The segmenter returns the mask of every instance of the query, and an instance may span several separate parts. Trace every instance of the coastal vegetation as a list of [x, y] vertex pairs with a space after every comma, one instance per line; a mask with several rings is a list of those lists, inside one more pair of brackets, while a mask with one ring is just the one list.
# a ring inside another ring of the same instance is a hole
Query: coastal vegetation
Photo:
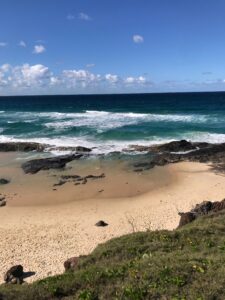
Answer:
[[51, 299], [81, 299], [85, 300], [110, 299], [125, 299], [129, 300], [150, 299], [172, 299], [176, 300], [193, 299], [199, 300], [208, 299], [224, 299], [225, 273], [225, 239], [224, 235], [225, 225], [225, 210], [200, 217], [193, 222], [173, 231], [148, 231], [135, 233], [116, 238], [98, 246], [90, 255], [79, 258], [77, 268], [73, 271], [68, 271], [61, 275], [47, 278], [30, 284], [16, 285], [1, 285], [0, 290], [0, 299], [7, 300], [18, 299], [22, 300]]

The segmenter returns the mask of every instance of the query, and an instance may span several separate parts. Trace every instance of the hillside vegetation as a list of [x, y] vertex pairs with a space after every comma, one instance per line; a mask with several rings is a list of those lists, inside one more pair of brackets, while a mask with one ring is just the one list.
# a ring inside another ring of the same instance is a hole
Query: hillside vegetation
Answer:
[[111, 299], [125, 299], [129, 300], [150, 299], [171, 299], [176, 300], [190, 299], [194, 300], [213, 299], [225, 299], [225, 210], [219, 213], [213, 214], [198, 219], [192, 223], [174, 231], [160, 231], [135, 233], [111, 240], [104, 244], [100, 245], [89, 255], [80, 259], [77, 271], [65, 273], [59, 276], [50, 277], [32, 284], [25, 284], [21, 286], [13, 285], [1, 285], [0, 290], [0, 299], [8, 300], [17, 299], [24, 300], [49, 299], [80, 299], [84, 300]]

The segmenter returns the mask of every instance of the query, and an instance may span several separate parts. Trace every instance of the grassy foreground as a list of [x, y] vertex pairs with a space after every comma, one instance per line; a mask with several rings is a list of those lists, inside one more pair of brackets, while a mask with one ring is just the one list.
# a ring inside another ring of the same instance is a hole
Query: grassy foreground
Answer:
[[192, 223], [172, 232], [163, 231], [136, 233], [117, 238], [98, 246], [93, 253], [86, 257], [80, 259], [77, 272], [70, 272], [57, 276], [47, 278], [29, 285], [25, 284], [21, 286], [4, 285], [0, 286], [0, 299], [8, 300], [15, 299], [25, 300], [48, 299], [80, 299], [85, 300], [96, 299], [125, 299], [129, 300], [148, 299], [171, 299], [175, 300], [188, 299], [194, 300], [213, 299], [225, 299], [225, 210], [219, 213], [200, 218]]

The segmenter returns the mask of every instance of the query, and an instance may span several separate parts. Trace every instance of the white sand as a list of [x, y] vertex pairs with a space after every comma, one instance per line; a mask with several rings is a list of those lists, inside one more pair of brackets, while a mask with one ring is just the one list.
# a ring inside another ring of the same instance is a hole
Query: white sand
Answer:
[[[13, 206], [13, 200], [9, 200], [9, 205], [0, 209], [0, 269], [2, 274], [11, 266], [17, 264], [23, 264], [25, 271], [36, 271], [36, 275], [26, 280], [30, 282], [50, 275], [62, 273], [64, 270], [63, 263], [67, 258], [90, 253], [97, 245], [115, 237], [136, 231], [151, 229], [173, 229], [177, 227], [179, 220], [178, 211], [188, 211], [196, 204], [206, 200], [222, 200], [225, 196], [225, 176], [214, 174], [206, 164], [184, 162], [154, 169], [167, 174], [170, 178], [170, 181], [162, 179], [162, 184], [152, 188], [148, 191], [133, 197], [113, 198], [95, 197], [91, 199], [85, 199], [66, 202], [66, 193], [71, 194], [70, 185], [65, 186], [59, 192], [61, 198], [64, 194], [66, 203], [57, 205], [32, 205], [33, 201], [41, 196], [43, 192], [41, 188], [30, 194], [31, 201], [30, 206]], [[93, 225], [99, 220], [103, 220], [109, 223], [108, 227], [100, 228]], [[128, 190], [134, 188], [130, 183], [126, 186]], [[156, 180], [160, 180], [159, 173]], [[119, 191], [114, 189], [118, 196]], [[88, 184], [83, 192], [88, 189]], [[113, 194], [113, 188], [110, 193]]]

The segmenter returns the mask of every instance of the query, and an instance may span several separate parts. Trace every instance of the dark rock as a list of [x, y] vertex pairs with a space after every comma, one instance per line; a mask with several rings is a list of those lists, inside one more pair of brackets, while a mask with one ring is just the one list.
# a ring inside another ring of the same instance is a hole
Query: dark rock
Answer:
[[57, 186], [61, 186], [65, 184], [67, 182], [65, 181], [60, 180], [59, 182], [53, 185], [54, 187]]
[[73, 147], [63, 147], [59, 146], [61, 147], [51, 146], [53, 147], [48, 147], [49, 152], [50, 151], [54, 150], [63, 151], [67, 151], [74, 152], [78, 154], [89, 154], [92, 150], [92, 149], [81, 146]]
[[52, 157], [51, 158], [37, 159], [26, 162], [22, 164], [22, 167], [25, 173], [35, 174], [36, 173], [42, 170], [57, 169], [64, 168], [66, 164], [67, 163], [80, 158], [83, 155], [79, 154], [70, 154], [72, 155], [67, 155]]
[[109, 225], [105, 222], [106, 221], [101, 220], [99, 221], [95, 224], [95, 226], [100, 227], [105, 227]]
[[79, 257], [73, 257], [69, 259], [64, 262], [64, 265], [65, 271], [74, 271], [78, 268], [77, 267], [79, 261]]
[[196, 149], [196, 146], [192, 143], [185, 140], [181, 140], [179, 141], [173, 141], [169, 143], [164, 144], [152, 147], [152, 149], [163, 152], [181, 152], [188, 151]]
[[78, 179], [82, 177], [78, 175], [64, 175], [62, 176], [61, 177], [61, 178], [66, 180], [73, 179]]
[[0, 200], [0, 207], [6, 206], [6, 201], [4, 200], [5, 198], [1, 199]]
[[187, 224], [191, 222], [197, 218], [201, 216], [206, 215], [210, 213], [214, 213], [222, 210], [225, 209], [225, 199], [223, 199], [223, 200], [219, 202], [220, 201], [213, 202], [209, 201], [205, 201], [201, 203], [196, 205], [190, 212], [184, 213], [179, 213], [180, 217], [181, 215], [179, 226], [177, 227], [180, 227]]
[[0, 180], [0, 185], [4, 185], [9, 183], [10, 181], [6, 179], [2, 178]]
[[81, 154], [85, 153], [89, 153], [93, 150], [92, 149], [81, 146], [79, 146], [75, 147], [76, 154], [77, 153], [83, 153]]
[[0, 152], [23, 152], [36, 151], [41, 152], [49, 145], [45, 145], [37, 143], [23, 142], [11, 142], [7, 143], [0, 143]]
[[183, 226], [195, 220], [196, 218], [194, 214], [190, 212], [186, 212], [188, 213], [179, 213], [180, 217], [181, 217], [179, 223], [178, 228]]
[[6, 273], [4, 276], [4, 281], [7, 283], [17, 284], [21, 284], [23, 281], [23, 277], [24, 273], [23, 270], [23, 266], [19, 265], [18, 265], [11, 267]]
[[97, 174], [97, 176], [93, 175], [89, 175], [85, 176], [85, 179], [98, 179], [105, 178], [105, 174], [103, 172], [102, 174], [98, 176]]

